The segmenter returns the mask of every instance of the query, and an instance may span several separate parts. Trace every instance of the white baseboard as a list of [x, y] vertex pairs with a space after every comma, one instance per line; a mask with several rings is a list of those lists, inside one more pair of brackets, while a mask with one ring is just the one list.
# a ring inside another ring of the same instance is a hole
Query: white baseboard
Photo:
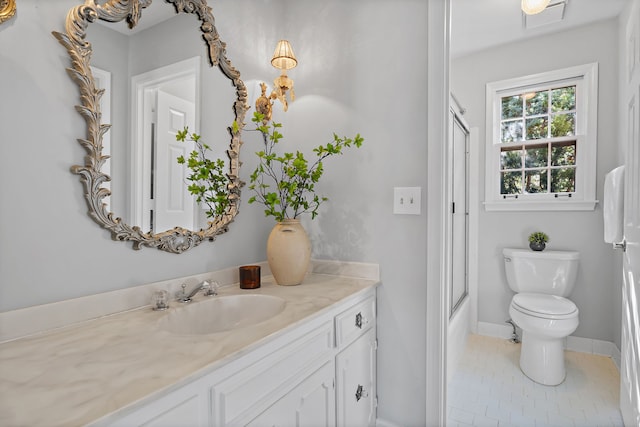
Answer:
[[479, 321], [477, 329], [478, 329], [478, 335], [507, 339], [511, 338], [512, 334], [512, 327], [508, 324], [496, 324], [487, 322], [483, 322]]
[[400, 426], [380, 418], [377, 418], [376, 421], [376, 427], [400, 427]]
[[612, 342], [601, 340], [584, 338], [580, 337], [570, 336], [565, 339], [565, 348], [568, 350], [579, 352], [599, 355], [611, 357], [619, 370], [620, 368], [621, 353], [617, 346]]
[[[601, 340], [570, 336], [565, 339], [565, 349], [572, 351], [606, 356], [611, 357], [620, 371], [621, 353], [617, 346], [612, 342]], [[478, 335], [488, 336], [498, 338], [507, 339], [511, 338], [512, 332], [512, 327], [508, 324], [503, 325], [486, 322], [478, 322]], [[518, 333], [521, 337], [521, 331], [518, 327]]]
[[612, 343], [614, 348], [613, 354], [611, 357], [618, 370], [618, 372], [621, 372], [621, 352], [619, 348]]

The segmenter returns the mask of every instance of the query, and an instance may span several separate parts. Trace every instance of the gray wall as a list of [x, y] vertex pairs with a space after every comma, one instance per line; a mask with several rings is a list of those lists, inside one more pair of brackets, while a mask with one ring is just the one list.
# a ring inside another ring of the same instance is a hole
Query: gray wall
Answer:
[[[615, 254], [603, 240], [602, 206], [600, 202], [594, 211], [582, 212], [487, 212], [479, 207], [479, 299], [479, 321], [501, 324], [508, 318], [508, 305], [513, 294], [506, 282], [501, 252], [503, 247], [526, 247], [527, 235], [538, 228], [550, 235], [549, 248], [579, 250], [581, 259], [577, 286], [570, 298], [576, 303], [580, 311], [580, 324], [574, 336], [619, 342], [619, 322], [620, 289], [614, 278]], [[599, 62], [598, 146], [597, 169], [597, 199], [602, 202], [604, 175], [618, 165], [617, 81], [618, 77], [617, 20], [611, 20], [548, 36], [542, 36], [527, 41], [508, 44], [452, 60], [451, 89], [467, 110], [465, 117], [471, 127], [479, 127], [479, 147], [473, 147], [481, 158], [479, 182], [480, 201], [484, 201], [485, 83], [593, 62]]]
[[364, 2], [331, 1], [327, 2], [290, 2], [291, 12], [296, 17], [288, 21], [301, 63], [291, 74], [300, 83], [296, 88], [299, 98], [287, 114], [285, 126], [290, 126], [289, 141], [303, 143], [308, 147], [328, 141], [330, 131], [348, 135], [359, 131], [365, 138], [365, 144], [355, 155], [326, 162], [327, 180], [322, 187], [331, 198], [320, 216], [309, 228], [316, 257], [352, 260], [374, 260], [380, 263], [383, 285], [378, 302], [379, 317], [378, 392], [380, 401], [379, 416], [403, 426], [424, 425], [425, 375], [426, 237], [425, 203], [420, 216], [393, 216], [392, 211], [392, 186], [426, 186], [426, 49], [415, 49], [415, 41], [426, 41], [426, 2], [418, 0], [389, 1], [377, 0]]
[[[291, 40], [300, 65], [289, 73], [296, 83], [297, 98], [285, 115], [277, 103], [275, 119], [284, 123], [285, 144], [309, 152], [312, 147], [330, 140], [332, 131], [348, 136], [359, 132], [366, 138], [364, 147], [325, 162], [326, 177], [320, 188], [330, 199], [314, 222], [306, 221], [316, 258], [380, 263], [383, 284], [379, 301], [379, 416], [403, 426], [424, 425], [425, 413], [426, 216], [425, 192], [421, 216], [393, 216], [392, 211], [393, 186], [426, 186], [426, 136], [427, 132], [426, 49], [426, 23], [427, 5], [423, 0], [345, 2], [341, 1], [311, 2], [254, 0], [241, 2], [222, 0], [213, 5], [217, 24], [230, 58], [248, 85], [265, 79], [269, 84], [278, 73], [268, 62], [279, 37]], [[129, 244], [114, 241], [88, 217], [79, 179], [68, 171], [71, 165], [83, 163], [84, 150], [75, 140], [85, 134], [85, 123], [73, 107], [78, 101], [78, 89], [64, 70], [70, 64], [65, 49], [50, 35], [52, 30], [62, 31], [68, 8], [81, 2], [20, 0], [17, 17], [0, 26], [0, 160], [0, 196], [0, 310], [5, 311], [169, 279], [265, 259], [264, 246], [273, 221], [263, 217], [261, 206], [245, 204], [250, 192], [245, 189], [239, 215], [227, 234], [179, 256], [150, 249], [132, 250]], [[245, 164], [241, 178], [247, 182], [260, 142], [255, 133], [245, 132], [241, 157]]]

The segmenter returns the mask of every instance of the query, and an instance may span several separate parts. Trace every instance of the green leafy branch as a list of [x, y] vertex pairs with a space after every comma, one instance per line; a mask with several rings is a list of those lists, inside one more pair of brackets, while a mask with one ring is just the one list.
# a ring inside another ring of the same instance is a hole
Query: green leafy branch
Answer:
[[188, 159], [181, 155], [177, 159], [178, 164], [186, 164], [191, 171], [187, 178], [190, 183], [188, 185], [188, 191], [195, 196], [198, 204], [204, 203], [208, 208], [206, 213], [208, 218], [222, 215], [230, 204], [228, 186], [230, 181], [228, 175], [224, 172], [225, 162], [221, 159], [210, 160], [206, 155], [211, 149], [208, 145], [201, 142], [201, 136], [195, 133], [190, 134], [187, 126], [181, 131], [177, 131], [176, 140], [181, 142], [192, 141], [195, 145], [194, 150], [190, 153]]
[[292, 152], [286, 152], [280, 156], [274, 152], [275, 147], [283, 137], [279, 130], [282, 125], [275, 122], [263, 123], [264, 115], [255, 111], [252, 120], [257, 125], [256, 130], [262, 134], [265, 149], [256, 153], [259, 159], [259, 164], [251, 175], [249, 189], [253, 190], [256, 194], [249, 199], [249, 203], [259, 202], [265, 206], [265, 216], [273, 216], [278, 222], [288, 218], [294, 219], [304, 213], [310, 213], [313, 219], [317, 216], [319, 207], [327, 198], [316, 194], [315, 184], [317, 184], [324, 172], [323, 161], [330, 156], [341, 154], [343, 149], [351, 146], [360, 147], [364, 140], [358, 133], [354, 138], [340, 137], [334, 133], [332, 142], [325, 145], [320, 145], [312, 150], [318, 158], [311, 164], [300, 151]]

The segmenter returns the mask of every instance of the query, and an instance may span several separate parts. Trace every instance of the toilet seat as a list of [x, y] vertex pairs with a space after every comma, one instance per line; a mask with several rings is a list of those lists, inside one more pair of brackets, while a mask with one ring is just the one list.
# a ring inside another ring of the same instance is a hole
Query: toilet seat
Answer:
[[530, 293], [520, 293], [515, 295], [512, 300], [512, 307], [521, 313], [536, 317], [555, 320], [569, 319], [578, 316], [578, 309], [573, 302], [565, 298], [553, 295]]

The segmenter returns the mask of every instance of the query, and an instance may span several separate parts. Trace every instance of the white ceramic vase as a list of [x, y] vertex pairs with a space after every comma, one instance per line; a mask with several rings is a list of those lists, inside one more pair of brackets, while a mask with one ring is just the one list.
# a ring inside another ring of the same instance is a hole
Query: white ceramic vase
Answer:
[[269, 236], [267, 244], [267, 258], [270, 269], [277, 284], [285, 286], [298, 285], [302, 283], [308, 269], [311, 253], [311, 245], [307, 234], [299, 219], [285, 219], [274, 226]]

